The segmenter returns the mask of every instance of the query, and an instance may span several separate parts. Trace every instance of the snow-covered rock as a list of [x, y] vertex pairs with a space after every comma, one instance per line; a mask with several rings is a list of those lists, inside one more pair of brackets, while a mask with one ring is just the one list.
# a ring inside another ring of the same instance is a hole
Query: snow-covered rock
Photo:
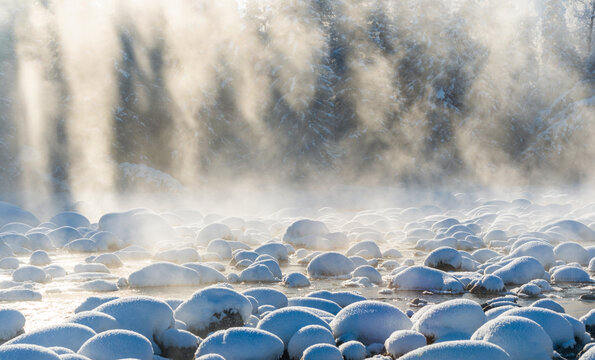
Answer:
[[195, 249], [189, 247], [185, 247], [187, 248], [172, 249], [164, 251], [157, 253], [153, 256], [154, 259], [159, 261], [168, 262], [179, 264], [194, 262], [200, 261], [201, 257]]
[[288, 249], [284, 244], [278, 243], [268, 243], [260, 246], [254, 249], [254, 253], [255, 252], [261, 255], [266, 254], [273, 256], [278, 262], [284, 262], [288, 261], [289, 255]]
[[586, 266], [589, 262], [591, 258], [588, 251], [581, 245], [575, 242], [565, 242], [558, 245], [554, 248], [554, 252], [556, 259], [561, 260], [567, 263], [577, 262], [583, 266]]
[[554, 348], [567, 348], [575, 345], [574, 332], [572, 325], [561, 315], [549, 309], [534, 307], [527, 307], [523, 308], [512, 309], [505, 312], [499, 316], [520, 316], [531, 320], [539, 324], [551, 338]]
[[580, 268], [572, 266], [564, 266], [556, 269], [551, 275], [552, 281], [557, 283], [564, 282], [593, 282], [588, 273], [584, 270]]
[[200, 284], [200, 277], [197, 272], [187, 267], [178, 265], [171, 263], [162, 262], [151, 264], [131, 273], [128, 278], [128, 282], [132, 288], [154, 287], [173, 286], [191, 286]]
[[434, 344], [417, 349], [409, 352], [398, 360], [458, 360], [462, 359], [469, 360], [511, 360], [508, 354], [502, 348], [490, 343], [482, 341], [450, 341], [442, 343]]
[[553, 347], [551, 339], [542, 327], [534, 321], [523, 317], [513, 316], [500, 316], [495, 319], [487, 322], [474, 332], [471, 338], [473, 340], [487, 341], [500, 347], [507, 352], [512, 360], [523, 360], [527, 359], [544, 360], [551, 360], [553, 353]]
[[456, 299], [447, 301], [434, 305], [424, 307], [422, 312], [412, 318], [413, 324], [412, 330], [418, 331], [427, 337], [436, 341], [442, 341], [443, 339], [452, 337], [462, 339], [469, 339], [474, 332], [488, 320], [480, 305], [472, 300], [464, 299]]
[[25, 265], [15, 270], [12, 274], [12, 280], [18, 282], [33, 281], [31, 282], [43, 283], [50, 282], [51, 278], [44, 270], [36, 266], [30, 265]]
[[30, 265], [39, 266], [44, 266], [50, 264], [52, 261], [50, 257], [46, 251], [41, 250], [37, 250], [32, 253], [30, 257], [29, 262]]
[[295, 333], [291, 338], [288, 344], [287, 349], [290, 359], [300, 360], [305, 350], [309, 348], [310, 346], [318, 344], [328, 344], [335, 345], [335, 340], [332, 333], [327, 328], [317, 325], [310, 325], [302, 328]]
[[392, 333], [388, 339], [384, 342], [384, 346], [388, 354], [395, 358], [398, 358], [411, 351], [422, 347], [427, 345], [426, 338], [423, 334], [412, 330], [399, 330]]
[[363, 296], [357, 292], [347, 291], [339, 291], [333, 292], [325, 290], [320, 290], [307, 294], [308, 297], [312, 297], [324, 299], [329, 300], [337, 304], [342, 307], [345, 307], [349, 305], [359, 301], [363, 301], [368, 300]]
[[261, 330], [267, 331], [275, 335], [281, 339], [285, 345], [288, 345], [290, 338], [300, 329], [309, 325], [320, 325], [330, 330], [330, 325], [313, 312], [301, 308], [289, 307], [284, 308], [269, 312], [266, 316], [264, 316], [258, 324], [257, 328]]
[[500, 293], [506, 291], [505, 285], [501, 278], [495, 275], [490, 274], [482, 276], [480, 279], [472, 280], [467, 287], [471, 293], [480, 294]]
[[412, 325], [411, 320], [399, 309], [391, 304], [374, 301], [360, 301], [345, 307], [338, 313], [331, 323], [333, 334], [337, 339], [347, 334], [353, 336], [352, 340], [357, 340], [366, 345], [374, 343], [383, 343], [394, 331], [410, 329]]
[[443, 271], [423, 266], [412, 266], [399, 272], [391, 279], [389, 287], [399, 290], [426, 290], [434, 292], [452, 293], [456, 294], [464, 292], [464, 285], [454, 277]]
[[92, 262], [95, 263], [99, 263], [104, 265], [108, 268], [110, 269], [122, 267], [123, 263], [121, 259], [115, 254], [111, 253], [104, 253], [106, 254], [101, 254], [93, 258]]
[[100, 333], [109, 330], [117, 329], [119, 325], [116, 319], [112, 316], [105, 314], [101, 312], [93, 311], [84, 311], [76, 314], [67, 320], [68, 322], [82, 325], [87, 326], [92, 329], [97, 333]]
[[227, 225], [219, 223], [214, 223], [206, 226], [197, 234], [196, 239], [197, 244], [203, 246], [207, 246], [211, 240], [218, 239], [231, 240], [233, 237], [231, 230]]
[[434, 250], [428, 254], [424, 261], [424, 266], [438, 269], [446, 271], [453, 271], [461, 268], [462, 262], [462, 256], [457, 250], [450, 247], [441, 247]]
[[271, 288], [263, 287], [258, 288], [251, 288], [242, 292], [243, 296], [250, 296], [256, 299], [259, 305], [272, 305], [277, 309], [282, 308], [288, 306], [288, 299], [286, 295], [282, 292], [278, 290]]
[[310, 282], [308, 278], [303, 274], [298, 272], [294, 272], [288, 274], [284, 276], [282, 280], [283, 284], [284, 285], [290, 288], [306, 287], [310, 287]]
[[294, 297], [289, 299], [288, 304], [290, 306], [298, 306], [311, 308], [318, 309], [328, 312], [335, 315], [341, 310], [340, 306], [334, 302], [324, 299], [309, 297]]
[[379, 247], [376, 242], [370, 240], [366, 240], [357, 243], [350, 247], [345, 254], [348, 257], [356, 255], [368, 259], [378, 258], [382, 258], [383, 255]]
[[80, 354], [94, 360], [113, 360], [129, 358], [140, 360], [153, 360], [153, 348], [151, 342], [145, 337], [132, 331], [126, 330], [109, 330], [96, 335], [88, 340], [83, 344], [78, 352]]
[[175, 311], [175, 316], [177, 320], [181, 320], [188, 326], [188, 330], [197, 335], [203, 337], [213, 331], [230, 328], [228, 327], [242, 326], [248, 321], [252, 312], [252, 303], [243, 295], [234, 290], [228, 288], [215, 286], [203, 289], [194, 293], [191, 298], [182, 303]]
[[540, 279], [544, 277], [545, 273], [543, 265], [535, 258], [527, 256], [516, 258], [493, 273], [495, 275], [501, 278], [505, 284], [515, 284], [522, 285], [534, 279]]
[[23, 331], [26, 320], [23, 314], [17, 310], [11, 309], [0, 309], [0, 343], [5, 342], [23, 333]]
[[60, 346], [71, 350], [76, 353], [82, 345], [89, 339], [97, 334], [90, 328], [79, 324], [66, 323], [42, 328], [27, 333], [19, 336], [5, 343], [5, 345], [25, 344], [36, 345], [47, 347]]
[[21, 344], [19, 345], [5, 345], [0, 347], [0, 359], [5, 360], [22, 360], [26, 359], [37, 360], [61, 360], [61, 358], [54, 352], [41, 346]]
[[353, 262], [343, 255], [336, 252], [325, 252], [314, 257], [307, 266], [307, 271], [311, 279], [330, 278], [347, 278], [351, 277], [350, 273], [355, 269]]
[[336, 346], [328, 344], [317, 344], [311, 346], [305, 350], [303, 355], [302, 360], [343, 360], [342, 354]]
[[548, 268], [553, 265], [555, 261], [555, 257], [553, 247], [549, 244], [542, 241], [529, 241], [520, 246], [511, 252], [506, 258], [518, 258], [528, 256], [532, 257], [538, 260], [544, 268]]
[[200, 344], [196, 354], [199, 357], [209, 354], [217, 354], [222, 356], [226, 359], [243, 360], [277, 360], [283, 355], [284, 349], [284, 344], [278, 337], [269, 332], [258, 329], [250, 328], [234, 328], [229, 330], [218, 331], [210, 335]]

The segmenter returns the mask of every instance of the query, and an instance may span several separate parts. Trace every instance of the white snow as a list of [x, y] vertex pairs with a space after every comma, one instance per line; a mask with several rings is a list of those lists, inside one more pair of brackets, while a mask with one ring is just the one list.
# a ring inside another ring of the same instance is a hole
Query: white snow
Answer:
[[261, 255], [266, 254], [273, 256], [278, 262], [284, 262], [288, 261], [289, 253], [287, 248], [284, 244], [278, 243], [267, 243], [255, 248], [253, 251]]
[[506, 257], [503, 259], [514, 258], [518, 258], [528, 256], [532, 257], [538, 260], [544, 268], [548, 268], [554, 264], [555, 260], [554, 251], [552, 246], [542, 241], [529, 241], [520, 246], [513, 251]]
[[286, 307], [271, 312], [262, 318], [257, 327], [259, 329], [267, 331], [279, 337], [285, 345], [287, 345], [292, 336], [300, 329], [305, 326], [312, 325], [321, 325], [329, 330], [331, 329], [328, 323], [310, 311], [304, 310], [304, 308]]
[[588, 273], [583, 269], [572, 266], [565, 266], [558, 268], [551, 274], [552, 280], [557, 283], [562, 282], [593, 282]]
[[336, 346], [327, 344], [318, 344], [311, 346], [305, 350], [303, 355], [302, 360], [343, 360], [343, 357], [340, 351]]
[[110, 253], [104, 253], [106, 254], [101, 254], [96, 257], [93, 258], [92, 262], [95, 263], [99, 263], [105, 265], [108, 269], [118, 268], [123, 266], [123, 262], [121, 260], [116, 254]]
[[292, 336], [287, 346], [287, 349], [290, 359], [295, 360], [300, 360], [305, 350], [313, 345], [320, 344], [328, 344], [335, 345], [335, 340], [332, 333], [327, 328], [317, 325], [310, 325], [301, 328]]
[[548, 309], [535, 307], [527, 307], [508, 310], [499, 316], [518, 316], [527, 318], [539, 324], [551, 338], [554, 348], [567, 348], [575, 345], [573, 326], [562, 316], [554, 311]]
[[91, 272], [106, 273], [110, 273], [110, 271], [104, 264], [98, 263], [85, 263], [83, 264], [76, 264], [74, 267], [74, 273], [84, 273]]
[[553, 348], [551, 339], [542, 327], [534, 321], [526, 318], [515, 316], [501, 316], [489, 321], [483, 325], [472, 335], [471, 339], [485, 341], [497, 345], [506, 351], [512, 360], [523, 360], [527, 359], [542, 360], [551, 360], [553, 353]]
[[443, 271], [423, 266], [411, 266], [413, 267], [406, 268], [396, 274], [390, 282], [389, 287], [399, 290], [426, 290], [435, 292], [454, 293], [456, 294], [464, 292], [464, 287], [462, 283], [454, 277]]
[[427, 337], [432, 338], [436, 341], [440, 341], [445, 338], [452, 336], [460, 337], [464, 339], [469, 339], [476, 330], [488, 320], [480, 305], [474, 301], [466, 299], [456, 299], [447, 301], [434, 305], [424, 307], [422, 314], [411, 319], [414, 321], [412, 330], [418, 331]]
[[368, 278], [370, 282], [374, 284], [379, 285], [383, 284], [383, 280], [380, 272], [373, 267], [369, 265], [363, 265], [356, 268], [352, 273], [352, 277], [364, 277]]
[[194, 263], [187, 263], [182, 266], [187, 267], [195, 271], [199, 274], [200, 282], [201, 284], [205, 284], [222, 283], [228, 281], [224, 274], [210, 266], [202, 264]]
[[88, 340], [83, 344], [78, 352], [81, 355], [86, 356], [94, 360], [113, 360], [131, 358], [138, 360], [153, 360], [153, 348], [151, 343], [148, 339], [141, 335], [132, 331], [126, 330], [109, 330], [96, 335]]
[[447, 269], [451, 270], [455, 270], [460, 268], [462, 263], [462, 256], [457, 250], [450, 247], [441, 247], [434, 250], [428, 254], [424, 261], [424, 266], [441, 269], [449, 268]]
[[173, 286], [191, 286], [200, 284], [200, 275], [195, 271], [188, 267], [177, 265], [172, 263], [161, 262], [148, 265], [139, 270], [132, 272], [127, 279], [132, 288], [154, 287]]
[[392, 333], [386, 341], [384, 342], [384, 346], [388, 354], [394, 357], [394, 358], [398, 358], [403, 355], [411, 351], [421, 347], [426, 346], [426, 337], [422, 334], [416, 331], [410, 330], [399, 330]]
[[287, 274], [283, 277], [282, 281], [285, 286], [290, 288], [309, 287], [311, 284], [309, 280], [304, 274], [297, 272], [293, 272], [288, 274]]
[[194, 293], [191, 298], [182, 303], [175, 311], [175, 315], [176, 319], [183, 321], [192, 332], [196, 332], [203, 331], [213, 324], [218, 324], [224, 317], [224, 312], [231, 314], [239, 314], [243, 323], [248, 321], [252, 312], [252, 303], [243, 295], [234, 290], [228, 288], [215, 286], [203, 289]]
[[554, 248], [554, 251], [556, 259], [561, 260], [567, 263], [576, 262], [584, 266], [588, 264], [591, 258], [588, 251], [584, 247], [578, 243], [574, 242], [565, 242], [558, 245]]
[[43, 347], [34, 345], [26, 345], [23, 344], [19, 345], [5, 345], [0, 347], [0, 359], [5, 360], [22, 360], [26, 359], [37, 360], [61, 360], [61, 358], [54, 352]]
[[536, 307], [548, 309], [559, 313], [565, 313], [565, 309], [558, 303], [555, 301], [551, 299], [540, 299], [531, 304], [530, 307]]
[[39, 266], [44, 266], [50, 264], [52, 261], [50, 257], [46, 251], [41, 250], [37, 250], [32, 253], [30, 257], [29, 262], [30, 265]]
[[214, 239], [222, 239], [231, 240], [233, 236], [231, 230], [227, 225], [219, 223], [214, 223], [204, 227], [196, 236], [196, 240], [197, 244], [203, 246], [207, 246], [210, 241]]
[[309, 263], [307, 267], [307, 272], [311, 279], [330, 278], [351, 278], [350, 274], [355, 268], [354, 263], [345, 256], [336, 252], [325, 252], [314, 257]]
[[353, 245], [349, 248], [345, 254], [348, 257], [356, 255], [368, 259], [378, 258], [382, 258], [383, 255], [379, 247], [375, 241], [369, 240], [365, 240], [357, 243]]
[[459, 360], [463, 359], [468, 360], [511, 360], [507, 353], [498, 346], [482, 341], [451, 341], [447, 342], [434, 344], [414, 350], [403, 356], [398, 360]]
[[257, 301], [259, 305], [272, 305], [277, 309], [282, 308], [288, 306], [288, 299], [286, 295], [282, 292], [276, 289], [265, 287], [257, 287], [255, 288], [251, 288], [242, 292], [243, 296], [249, 296], [254, 297]]
[[0, 342], [4, 342], [10, 340], [18, 335], [23, 332], [24, 327], [26, 320], [23, 314], [17, 310], [11, 309], [0, 309]]
[[353, 340], [357, 340], [366, 345], [373, 343], [383, 343], [395, 330], [406, 330], [411, 328], [412, 324], [410, 319], [397, 307], [387, 303], [366, 300], [354, 303], [342, 309], [335, 317], [331, 323], [334, 337], [339, 338], [346, 334], [352, 334]]
[[203, 340], [195, 354], [199, 357], [208, 354], [218, 354], [222, 356], [226, 359], [241, 360], [277, 360], [282, 356], [284, 349], [283, 342], [275, 335], [263, 330], [251, 328], [233, 328], [226, 330], [216, 332]]
[[339, 348], [344, 359], [345, 360], [364, 360], [367, 355], [366, 347], [360, 342], [352, 340], [353, 341], [348, 341], [340, 345]]
[[12, 280], [18, 282], [33, 281], [31, 282], [45, 283], [51, 281], [51, 277], [47, 274], [46, 274], [44, 270], [36, 266], [28, 265], [24, 265], [13, 271], [12, 276]]
[[156, 260], [164, 262], [169, 262], [179, 264], [187, 263], [192, 262], [196, 262], [201, 260], [200, 256], [196, 250], [192, 248], [186, 247], [187, 248], [171, 249], [157, 253], [152, 257]]
[[317, 298], [309, 297], [294, 297], [289, 299], [288, 306], [299, 306], [313, 308], [322, 310], [330, 313], [336, 315], [342, 308], [336, 303], [329, 300]]
[[87, 326], [92, 329], [97, 333], [100, 333], [109, 330], [117, 329], [119, 325], [116, 319], [112, 316], [105, 314], [101, 312], [93, 311], [84, 311], [76, 314], [67, 320], [67, 321], [71, 323], [75, 323]]
[[76, 353], [84, 342], [97, 334], [92, 329], [84, 325], [69, 323], [65, 323], [38, 329], [19, 336], [4, 344], [6, 345], [19, 344], [26, 344], [37, 345], [45, 347], [60, 346], [71, 350]]
[[544, 277], [545, 273], [543, 265], [535, 258], [526, 256], [516, 258], [501, 268], [493, 272], [493, 274], [501, 278], [505, 284], [515, 284], [522, 285], [534, 279], [540, 279]]
[[360, 294], [355, 292], [349, 291], [340, 291], [332, 292], [325, 290], [318, 291], [312, 292], [306, 296], [320, 298], [332, 301], [336, 303], [341, 307], [345, 307], [356, 302], [366, 300], [366, 298]]

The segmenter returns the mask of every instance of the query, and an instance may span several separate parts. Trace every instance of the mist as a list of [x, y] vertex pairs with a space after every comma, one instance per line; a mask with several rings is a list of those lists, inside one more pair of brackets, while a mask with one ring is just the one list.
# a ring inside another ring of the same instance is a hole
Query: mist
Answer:
[[316, 191], [338, 186], [371, 187], [436, 187], [569, 186], [588, 184], [594, 174], [592, 160], [595, 155], [595, 52], [589, 41], [589, 1], [444, 0], [294, 1], [256, 0], [178, 1], [49, 1], [3, 0], [0, 13], [0, 193], [20, 204], [57, 196], [66, 203], [108, 194], [170, 194], [247, 193], [282, 188]]

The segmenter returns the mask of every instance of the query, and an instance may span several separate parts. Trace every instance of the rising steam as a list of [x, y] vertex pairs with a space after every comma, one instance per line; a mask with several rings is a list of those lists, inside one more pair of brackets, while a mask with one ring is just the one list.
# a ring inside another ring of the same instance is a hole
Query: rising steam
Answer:
[[256, 184], [297, 183], [308, 185], [351, 184], [443, 184], [464, 180], [480, 184], [579, 183], [592, 177], [595, 129], [594, 56], [588, 52], [590, 2], [577, 0], [364, 0], [360, 1], [310, 0], [220, 0], [216, 1], [160, 0], [94, 1], [89, 0], [3, 1], [0, 10], [0, 191], [4, 193], [33, 192], [39, 197], [57, 192], [75, 200], [88, 192], [102, 193], [154, 188], [177, 191], [251, 181]]

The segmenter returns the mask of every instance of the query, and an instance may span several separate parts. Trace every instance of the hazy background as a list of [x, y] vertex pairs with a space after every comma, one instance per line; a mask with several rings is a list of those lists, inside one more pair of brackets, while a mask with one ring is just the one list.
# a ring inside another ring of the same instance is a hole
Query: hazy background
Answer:
[[354, 1], [328, 0], [203, 0], [54, 0], [0, 0], [0, 191], [2, 198], [23, 204], [49, 201], [102, 201], [101, 194], [164, 193], [186, 198], [187, 194], [219, 194], [219, 198], [247, 199], [255, 192], [278, 193], [273, 189], [297, 189], [293, 196], [340, 187], [381, 189], [385, 187], [454, 188], [537, 186], [573, 187], [591, 183], [595, 174], [595, 51], [589, 42], [591, 0], [376, 0]]

